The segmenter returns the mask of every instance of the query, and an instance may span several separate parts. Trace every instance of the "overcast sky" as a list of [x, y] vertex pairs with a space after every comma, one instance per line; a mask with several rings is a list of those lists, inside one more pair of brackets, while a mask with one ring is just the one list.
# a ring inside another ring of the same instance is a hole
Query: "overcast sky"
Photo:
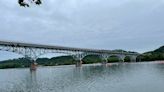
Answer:
[[[116, 49], [121, 49], [140, 52], [141, 53], [146, 51], [153, 50], [163, 45], [164, 45], [164, 0], [44, 0], [42, 6], [37, 6], [33, 5], [29, 8], [25, 8], [21, 7], [17, 4], [17, 0], [0, 0], [0, 40], [5, 40], [14, 41], [35, 43], [56, 45], [86, 48], [107, 49], [111, 50]], [[9, 58], [13, 58], [18, 57], [14, 54], [5, 52], [0, 52], [0, 58], [3, 59]]]

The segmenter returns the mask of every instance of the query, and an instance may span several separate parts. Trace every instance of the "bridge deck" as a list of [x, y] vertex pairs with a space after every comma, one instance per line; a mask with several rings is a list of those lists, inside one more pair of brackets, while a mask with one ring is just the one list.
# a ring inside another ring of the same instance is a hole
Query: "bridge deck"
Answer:
[[0, 45], [3, 46], [11, 46], [15, 47], [13, 46], [18, 47], [27, 47], [34, 48], [49, 49], [61, 50], [74, 51], [79, 51], [86, 52], [101, 53], [108, 53], [112, 54], [110, 53], [117, 54], [121, 54], [119, 53], [125, 54], [129, 54], [127, 55], [131, 54], [134, 55], [138, 55], [138, 53], [134, 53], [130, 52], [132, 53], [126, 52], [115, 52], [111, 50], [105, 50], [99, 49], [95, 49], [81, 48], [75, 48], [71, 47], [57, 46], [48, 45], [38, 44], [28, 43], [18, 42], [14, 42], [4, 41], [0, 41]]

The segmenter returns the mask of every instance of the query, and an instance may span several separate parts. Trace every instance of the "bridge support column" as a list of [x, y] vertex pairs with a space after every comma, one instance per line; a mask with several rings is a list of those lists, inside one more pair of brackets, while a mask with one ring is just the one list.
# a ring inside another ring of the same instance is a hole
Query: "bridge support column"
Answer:
[[103, 55], [101, 55], [102, 63], [101, 61], [102, 65], [106, 65], [108, 62], [108, 58], [109, 56], [105, 54]]
[[124, 62], [124, 60], [126, 56], [124, 55], [120, 55], [119, 58], [119, 62]]
[[130, 56], [130, 61], [132, 62], [136, 62], [137, 56]]
[[82, 67], [82, 63], [83, 63], [82, 59], [87, 55], [83, 53], [79, 53], [75, 55], [73, 55], [73, 57], [76, 61], [75, 66], [78, 67]]
[[142, 61], [141, 56], [138, 56], [138, 62], [141, 62]]
[[102, 61], [102, 65], [106, 65], [108, 62], [108, 60], [106, 59]]
[[82, 67], [82, 62], [83, 64], [82, 60], [78, 60], [77, 62], [76, 60], [76, 67]]
[[104, 58], [102, 58], [102, 63], [101, 61], [102, 65], [106, 65], [108, 62], [108, 57]]
[[32, 71], [36, 71], [37, 67], [37, 64], [35, 60], [32, 60], [31, 64], [30, 65], [30, 70]]

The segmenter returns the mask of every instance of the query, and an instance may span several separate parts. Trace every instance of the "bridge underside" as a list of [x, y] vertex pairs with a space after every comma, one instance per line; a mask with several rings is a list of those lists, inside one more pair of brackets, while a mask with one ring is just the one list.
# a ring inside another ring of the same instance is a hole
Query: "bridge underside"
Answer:
[[117, 56], [121, 62], [124, 62], [125, 57], [128, 56], [129, 56], [131, 61], [136, 62], [136, 59], [139, 54], [137, 53], [121, 52], [116, 52], [109, 50], [101, 50], [89, 49], [75, 48], [65, 47], [55, 46], [39, 45], [35, 44], [21, 43], [8, 42], [0, 41], [0, 50], [3, 51], [7, 51], [12, 52], [23, 55], [26, 58], [30, 60], [31, 60], [31, 69], [34, 70], [36, 69], [36, 62], [37, 58], [38, 58], [42, 55], [49, 53], [60, 53], [65, 54], [71, 56], [75, 59], [77, 63], [76, 62], [76, 67], [81, 67], [82, 65], [82, 61], [85, 56], [90, 55], [95, 55], [99, 56], [102, 60], [102, 64], [106, 64], [108, 62], [108, 58], [113, 55]]

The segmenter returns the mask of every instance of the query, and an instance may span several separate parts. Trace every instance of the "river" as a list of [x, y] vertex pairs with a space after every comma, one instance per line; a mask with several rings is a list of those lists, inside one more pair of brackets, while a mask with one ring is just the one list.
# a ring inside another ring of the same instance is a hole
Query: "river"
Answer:
[[164, 64], [160, 63], [155, 63], [152, 62], [148, 63], [140, 63], [118, 64], [108, 64], [107, 66], [103, 66], [99, 64], [83, 65], [83, 67], [81, 68], [77, 68], [73, 65], [64, 66], [42, 67], [38, 67], [37, 71], [29, 72], [31, 71], [27, 68], [7, 69], [0, 69], [0, 92], [164, 92]]

